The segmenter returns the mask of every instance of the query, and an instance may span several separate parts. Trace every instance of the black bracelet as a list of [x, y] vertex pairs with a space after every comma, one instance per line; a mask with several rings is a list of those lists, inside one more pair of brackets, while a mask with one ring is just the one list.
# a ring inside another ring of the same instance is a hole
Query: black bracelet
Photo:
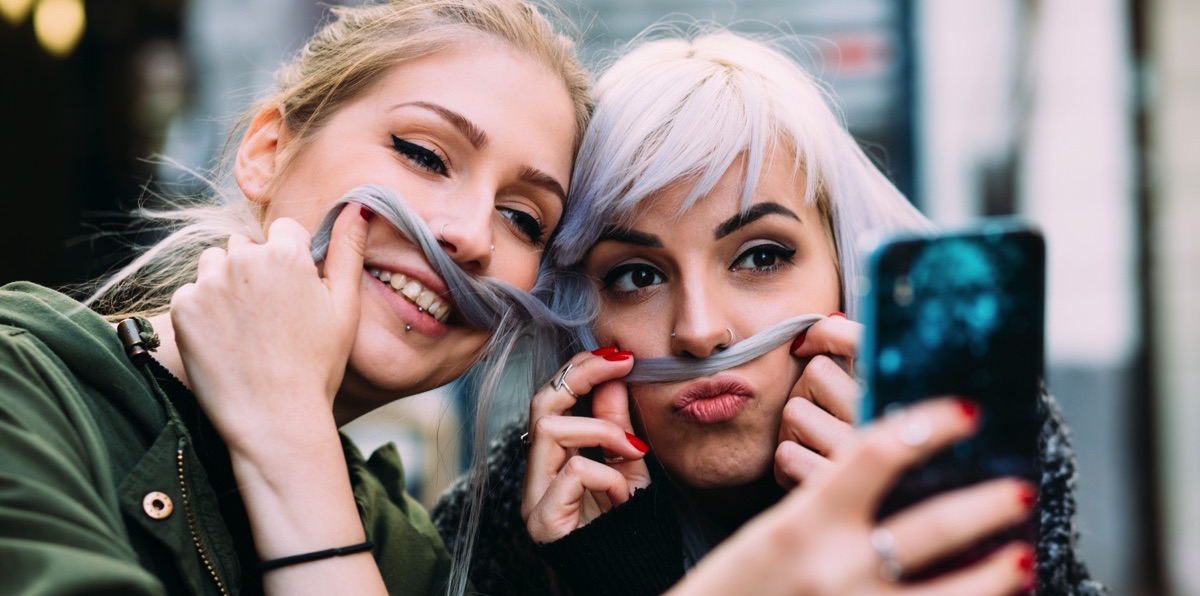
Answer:
[[263, 561], [258, 564], [258, 569], [263, 572], [287, 566], [323, 559], [348, 555], [369, 551], [373, 548], [373, 543], [369, 540], [361, 543], [343, 547], [339, 547], [284, 557]]

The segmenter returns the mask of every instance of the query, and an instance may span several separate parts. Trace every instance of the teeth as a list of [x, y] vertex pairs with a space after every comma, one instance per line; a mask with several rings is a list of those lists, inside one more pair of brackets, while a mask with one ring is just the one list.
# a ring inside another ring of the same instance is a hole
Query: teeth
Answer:
[[368, 269], [369, 274], [388, 285], [397, 293], [405, 297], [418, 306], [418, 309], [427, 313], [440, 322], [445, 322], [451, 310], [449, 305], [439, 300], [437, 294], [427, 289], [417, 281], [402, 274], [381, 270], [373, 267]]

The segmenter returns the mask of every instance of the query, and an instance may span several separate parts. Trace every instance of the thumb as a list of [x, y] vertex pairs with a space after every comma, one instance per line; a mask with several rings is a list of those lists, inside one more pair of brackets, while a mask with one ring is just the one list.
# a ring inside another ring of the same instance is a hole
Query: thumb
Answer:
[[366, 207], [356, 203], [347, 203], [343, 208], [332, 228], [329, 246], [324, 263], [323, 274], [325, 282], [330, 291], [336, 312], [357, 318], [358, 309], [360, 304], [359, 297], [369, 219], [375, 214]]

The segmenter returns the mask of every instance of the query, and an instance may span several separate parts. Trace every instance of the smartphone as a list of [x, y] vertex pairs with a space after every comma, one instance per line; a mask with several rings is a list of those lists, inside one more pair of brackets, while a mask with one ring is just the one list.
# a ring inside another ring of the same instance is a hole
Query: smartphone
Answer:
[[[968, 229], [932, 235], [886, 238], [871, 251], [867, 266], [868, 283], [862, 294], [864, 337], [858, 360], [866, 384], [860, 419], [868, 421], [928, 397], [960, 395], [981, 405], [979, 432], [904, 474], [882, 504], [879, 519], [936, 493], [1003, 476], [1024, 478], [1038, 485], [1038, 443], [1043, 417], [1040, 395], [1044, 376], [1045, 243], [1038, 229], [1011, 218], [985, 219]], [[921, 575], [932, 576], [978, 559], [1015, 537], [1037, 544], [1036, 514], [1027, 522], [926, 570]]]

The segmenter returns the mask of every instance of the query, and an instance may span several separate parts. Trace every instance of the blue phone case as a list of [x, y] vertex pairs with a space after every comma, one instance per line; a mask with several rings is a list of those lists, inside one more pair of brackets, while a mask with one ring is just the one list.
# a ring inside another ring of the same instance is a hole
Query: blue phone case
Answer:
[[[933, 494], [1000, 476], [1017, 476], [1036, 483], [1040, 473], [1036, 466], [1042, 417], [1040, 396], [1044, 371], [1045, 244], [1039, 230], [1013, 218], [985, 220], [969, 229], [932, 235], [887, 238], [874, 249], [867, 264], [869, 286], [862, 295], [864, 338], [857, 361], [866, 383], [859, 419], [867, 421], [924, 398], [951, 395], [972, 399], [982, 407], [979, 432], [902, 476], [879, 510], [880, 518]], [[1018, 537], [1035, 541], [1037, 527], [1030, 522], [933, 570], [940, 571], [980, 557], [1002, 541]]]

